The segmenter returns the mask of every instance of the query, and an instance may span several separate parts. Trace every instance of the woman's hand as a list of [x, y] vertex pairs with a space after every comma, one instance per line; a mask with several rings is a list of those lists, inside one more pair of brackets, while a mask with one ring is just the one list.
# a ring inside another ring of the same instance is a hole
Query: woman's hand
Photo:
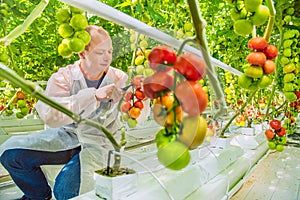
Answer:
[[111, 99], [113, 104], [117, 102], [120, 101], [120, 100], [122, 96], [122, 91], [119, 87], [118, 89], [114, 83], [113, 84], [107, 85], [103, 87], [96, 89], [95, 96], [98, 102], [99, 101], [106, 101]]

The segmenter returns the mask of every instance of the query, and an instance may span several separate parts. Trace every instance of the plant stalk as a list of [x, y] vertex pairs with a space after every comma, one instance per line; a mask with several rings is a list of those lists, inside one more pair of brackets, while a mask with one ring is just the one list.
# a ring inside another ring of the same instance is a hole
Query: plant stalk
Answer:
[[276, 13], [274, 5], [272, 0], [266, 0], [266, 2], [270, 11], [270, 14], [267, 26], [264, 34], [264, 38], [265, 38], [268, 43], [270, 39], [270, 38], [273, 28], [275, 21], [275, 15]]
[[201, 15], [198, 3], [198, 1], [194, 0], [187, 0], [190, 10], [196, 35], [196, 39], [200, 46], [200, 47], [202, 54], [207, 66], [207, 70], [206, 70], [208, 77], [209, 80], [216, 95], [216, 101], [219, 105], [219, 110], [215, 113], [215, 117], [221, 117], [227, 114], [227, 107], [224, 95], [222, 90], [214, 68], [212, 65], [210, 58], [210, 55], [209, 55], [207, 42], [205, 34], [205, 23], [200, 19]]
[[27, 93], [41, 101], [58, 110], [62, 112], [73, 119], [76, 123], [85, 123], [98, 129], [103, 131], [103, 132], [109, 140], [113, 145], [116, 150], [120, 150], [120, 147], [116, 140], [115, 140], [113, 136], [103, 125], [96, 122], [92, 120], [84, 118], [81, 118], [81, 116], [75, 113], [56, 102], [52, 100], [43, 94], [41, 89], [33, 83], [22, 78], [9, 68], [5, 66], [0, 63], [0, 76], [9, 81], [15, 86], [21, 88]]
[[254, 90], [248, 98], [247, 101], [244, 102], [242, 106], [235, 115], [233, 115], [222, 130], [220, 136], [218, 136], [224, 138], [225, 131], [226, 131], [233, 121], [240, 113], [244, 111], [245, 108], [249, 103], [255, 95], [258, 90]]

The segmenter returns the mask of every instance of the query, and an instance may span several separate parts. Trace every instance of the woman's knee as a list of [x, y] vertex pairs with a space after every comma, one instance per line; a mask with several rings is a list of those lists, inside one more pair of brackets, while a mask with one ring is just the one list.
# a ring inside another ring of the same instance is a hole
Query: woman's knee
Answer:
[[0, 158], [0, 161], [2, 165], [6, 168], [11, 166], [13, 162], [15, 153], [14, 150], [5, 150], [2, 154]]
[[6, 169], [11, 168], [18, 169], [16, 168], [21, 168], [22, 159], [25, 158], [26, 158], [26, 153], [21, 149], [8, 149], [10, 150], [5, 150], [2, 154], [0, 158], [0, 161], [1, 163]]

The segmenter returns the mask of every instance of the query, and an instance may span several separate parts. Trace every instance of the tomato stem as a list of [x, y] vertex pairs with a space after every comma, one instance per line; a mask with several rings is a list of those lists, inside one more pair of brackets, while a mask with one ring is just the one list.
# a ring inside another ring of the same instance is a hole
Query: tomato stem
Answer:
[[270, 14], [267, 26], [264, 34], [264, 38], [265, 38], [267, 42], [269, 42], [271, 34], [275, 21], [275, 13], [276, 13], [273, 2], [272, 0], [266, 0], [267, 5], [270, 11]]
[[[275, 94], [276, 86], [276, 84], [273, 84], [272, 87], [271, 93], [269, 99], [267, 103], [267, 109], [264, 117], [263, 120], [266, 120], [267, 116], [268, 117], [270, 109], [271, 101], [272, 101]], [[277, 25], [278, 31], [279, 29], [280, 37], [279, 41], [279, 45], [278, 48], [277, 46], [279, 53], [281, 49], [283, 44], [283, 30], [281, 26], [279, 25]], [[276, 68], [274, 78], [273, 80], [278, 80], [278, 76], [279, 70], [280, 65], [278, 61], [278, 56], [277, 56], [275, 61], [276, 65]]]
[[180, 46], [179, 51], [178, 49], [177, 56], [179, 56], [182, 52], [184, 47], [188, 42], [192, 42], [195, 43], [196, 42], [195, 38], [197, 37], [193, 36], [195, 37], [186, 38]]

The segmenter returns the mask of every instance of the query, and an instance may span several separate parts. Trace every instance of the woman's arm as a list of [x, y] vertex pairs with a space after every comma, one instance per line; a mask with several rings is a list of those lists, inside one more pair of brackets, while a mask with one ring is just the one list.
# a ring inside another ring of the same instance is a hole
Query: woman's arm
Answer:
[[[69, 70], [65, 68], [63, 68], [56, 73], [52, 75], [47, 83], [47, 86], [45, 91], [45, 95], [49, 97], [55, 101], [61, 104], [75, 113], [80, 114], [84, 117], [86, 117], [92, 113], [96, 109], [97, 105], [97, 101], [95, 97], [95, 88], [87, 88], [80, 90], [76, 95], [71, 95], [71, 88], [73, 83], [73, 79]], [[53, 127], [61, 127], [60, 126], [72, 123], [73, 121], [72, 119], [63, 113], [42, 102], [38, 101], [38, 102], [35, 106], [39, 115], [44, 121], [48, 126]]]

